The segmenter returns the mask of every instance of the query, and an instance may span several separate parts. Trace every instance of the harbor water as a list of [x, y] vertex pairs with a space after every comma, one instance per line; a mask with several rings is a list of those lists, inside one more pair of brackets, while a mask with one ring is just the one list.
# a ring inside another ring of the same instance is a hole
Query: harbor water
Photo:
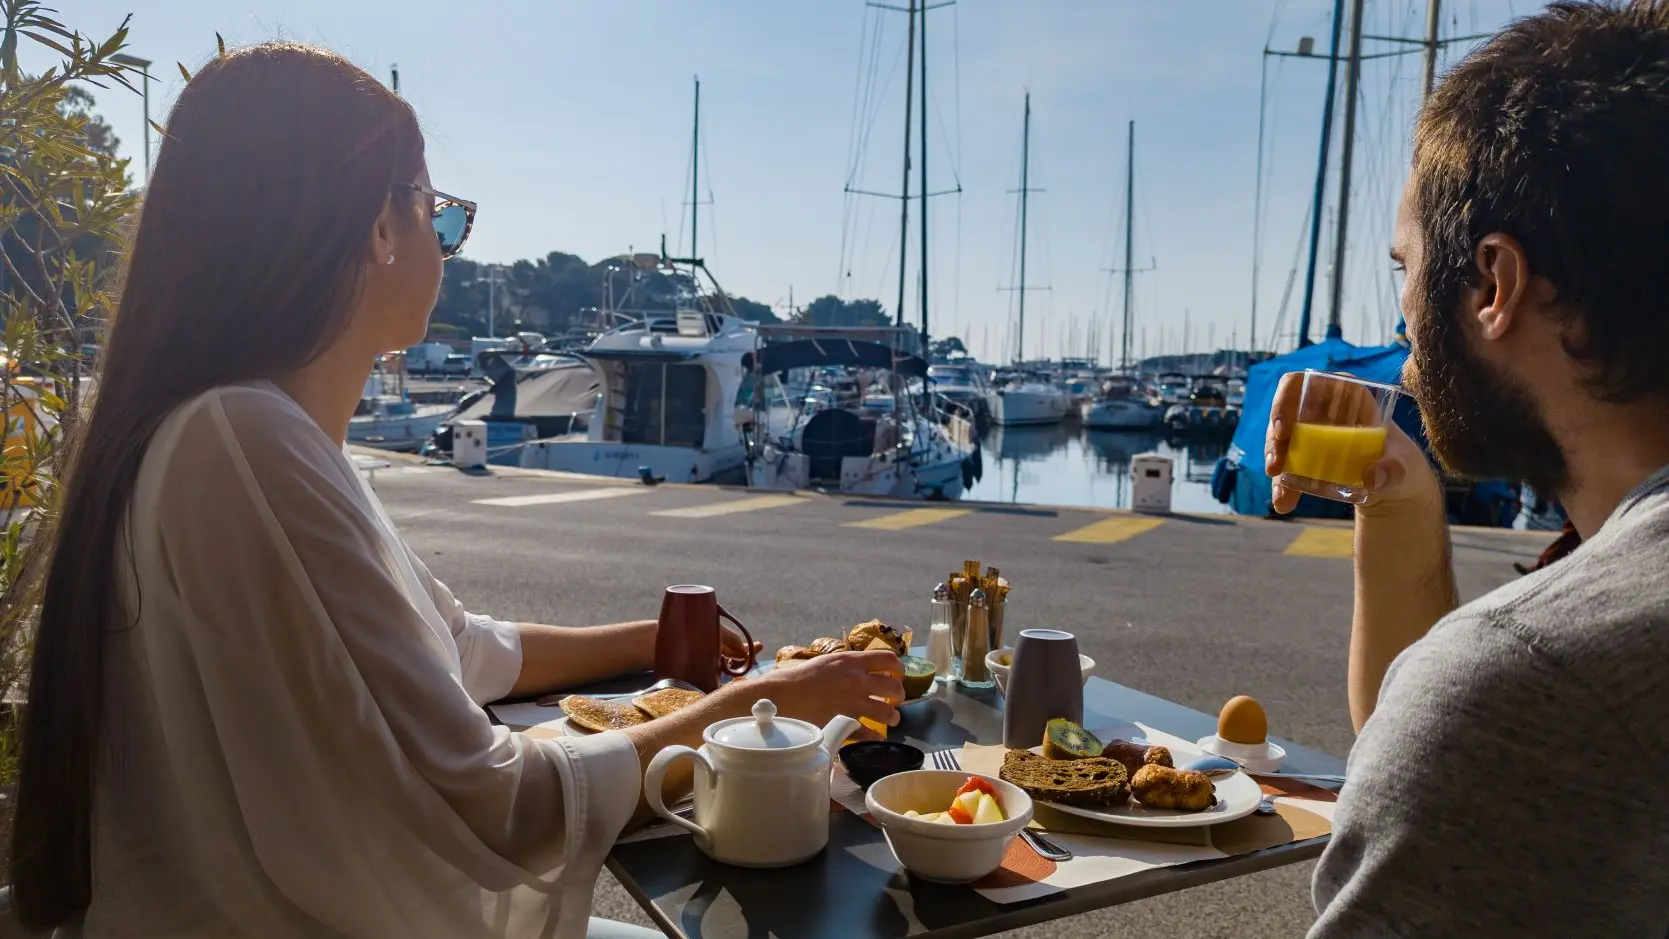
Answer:
[[1224, 514], [1230, 510], [1210, 496], [1210, 480], [1217, 459], [1226, 454], [1229, 442], [1226, 434], [1200, 438], [1168, 437], [1162, 433], [1091, 430], [1067, 423], [1046, 426], [992, 427], [984, 438], [983, 477], [967, 490], [964, 499], [989, 502], [1106, 508], [1130, 508], [1130, 460], [1135, 455], [1152, 452], [1174, 459], [1173, 510], [1178, 512]]

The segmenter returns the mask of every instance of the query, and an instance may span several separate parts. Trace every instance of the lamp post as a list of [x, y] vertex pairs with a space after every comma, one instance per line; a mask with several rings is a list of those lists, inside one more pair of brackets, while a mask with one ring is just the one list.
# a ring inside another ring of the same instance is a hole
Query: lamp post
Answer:
[[151, 134], [148, 99], [149, 83], [148, 67], [152, 64], [151, 61], [124, 54], [117, 54], [110, 57], [113, 63], [140, 71], [142, 78], [142, 98], [144, 114], [144, 156], [145, 178], [147, 186], [151, 172]]

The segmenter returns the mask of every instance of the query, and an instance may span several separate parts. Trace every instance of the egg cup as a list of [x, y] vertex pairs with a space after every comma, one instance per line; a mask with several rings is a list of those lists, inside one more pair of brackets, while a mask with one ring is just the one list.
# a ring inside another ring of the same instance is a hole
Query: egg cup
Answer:
[[1270, 740], [1255, 744], [1234, 743], [1214, 734], [1198, 739], [1197, 744], [1202, 751], [1231, 759], [1241, 764], [1250, 773], [1275, 773], [1285, 761], [1286, 755], [1285, 749]]

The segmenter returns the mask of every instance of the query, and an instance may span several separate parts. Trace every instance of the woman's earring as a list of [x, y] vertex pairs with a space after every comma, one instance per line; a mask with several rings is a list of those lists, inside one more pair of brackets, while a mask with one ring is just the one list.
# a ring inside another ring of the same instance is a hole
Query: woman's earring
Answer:
[[385, 264], [392, 265], [395, 261], [395, 256], [391, 251], [386, 259]]

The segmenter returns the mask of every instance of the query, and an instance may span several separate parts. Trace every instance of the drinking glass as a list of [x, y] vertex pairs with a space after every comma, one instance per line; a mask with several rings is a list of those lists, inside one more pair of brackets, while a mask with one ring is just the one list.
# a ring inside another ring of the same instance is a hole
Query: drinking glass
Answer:
[[1291, 431], [1281, 475], [1275, 480], [1280, 486], [1329, 499], [1354, 504], [1364, 503], [1370, 495], [1364, 486], [1366, 469], [1383, 456], [1386, 438], [1399, 392], [1395, 386], [1317, 370], [1305, 370], [1297, 418]]

